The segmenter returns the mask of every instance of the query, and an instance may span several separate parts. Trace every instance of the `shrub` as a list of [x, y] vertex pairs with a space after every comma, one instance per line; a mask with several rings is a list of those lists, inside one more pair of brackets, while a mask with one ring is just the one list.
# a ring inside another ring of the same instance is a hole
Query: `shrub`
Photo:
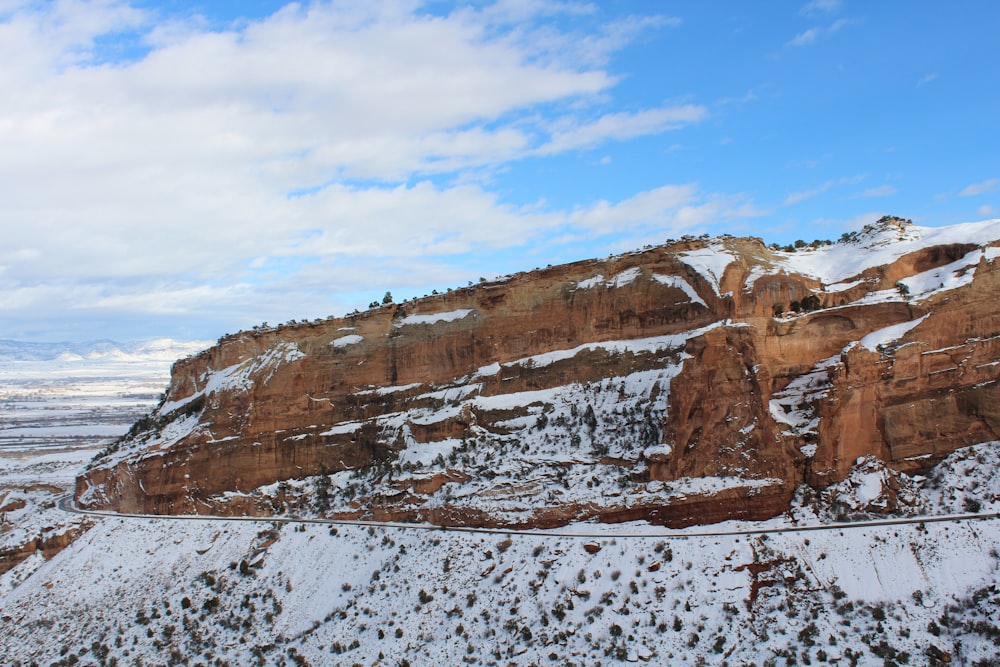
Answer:
[[820, 309], [821, 305], [820, 299], [814, 295], [808, 295], [802, 299], [801, 306], [804, 311], [808, 312]]

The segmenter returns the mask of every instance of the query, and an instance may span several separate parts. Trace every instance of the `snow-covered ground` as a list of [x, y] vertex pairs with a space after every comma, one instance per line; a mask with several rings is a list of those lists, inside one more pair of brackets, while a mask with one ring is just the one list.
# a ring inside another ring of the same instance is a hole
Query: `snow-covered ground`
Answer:
[[[779, 253], [782, 262], [789, 270], [816, 277], [826, 284], [834, 286], [862, 273], [866, 269], [891, 263], [907, 254], [935, 245], [964, 244], [986, 245], [1000, 239], [1000, 219], [938, 227], [922, 227], [908, 224], [903, 228], [869, 226], [853, 241], [805, 249], [790, 253]], [[987, 248], [975, 251], [952, 266], [931, 270], [949, 276], [955, 269], [976, 264], [982, 256], [989, 261], [996, 257], [995, 248]], [[939, 282], [921, 274], [921, 279], [912, 279], [919, 293], [924, 291], [924, 284], [931, 280], [934, 288]], [[846, 289], [847, 285], [839, 285], [840, 289]]]
[[[3, 664], [45, 664], [74, 655], [84, 664], [170, 664], [277, 665], [377, 664], [592, 665], [634, 661], [676, 665], [719, 664], [935, 664], [930, 655], [950, 655], [953, 664], [994, 664], [1000, 656], [999, 527], [996, 519], [796, 533], [664, 538], [654, 526], [623, 524], [599, 540], [558, 535], [496, 535], [390, 528], [154, 519], [101, 519], [82, 537], [47, 563], [36, 556], [0, 578], [6, 634], [0, 645]], [[1000, 444], [992, 443], [958, 451], [923, 483], [925, 505], [953, 509], [955, 485], [977, 498], [983, 509], [1000, 510], [995, 470]], [[862, 501], [875, 493], [874, 469], [861, 463], [856, 478], [844, 483], [839, 493]], [[818, 510], [803, 497], [796, 511], [815, 516]]]
[[[6, 557], [40, 541], [46, 550], [89, 523], [84, 517], [67, 515], [56, 508], [56, 498], [73, 489], [76, 477], [99, 449], [126, 432], [135, 420], [149, 411], [168, 384], [171, 362], [206, 347], [207, 342], [182, 343], [161, 339], [120, 345], [109, 341], [75, 344], [47, 344], [0, 341], [0, 556]], [[29, 558], [29, 562], [41, 561], [41, 556]]]
[[37, 455], [43, 452], [83, 448], [92, 449], [125, 433], [136, 419], [149, 411], [169, 382], [171, 364], [178, 358], [206, 348], [206, 342], [182, 343], [160, 339], [141, 343], [116, 344], [109, 341], [87, 344], [43, 344], [0, 341], [0, 466], [4, 457]]
[[[84, 463], [83, 450], [1, 459], [0, 475], [13, 482], [0, 504], [8, 507], [0, 546], [19, 543], [52, 525], [93, 527], [49, 561], [36, 554], [0, 576], [0, 664], [407, 665], [607, 665], [622, 662], [668, 665], [1000, 665], [1000, 518], [1000, 441], [957, 450], [924, 478], [896, 474], [875, 458], [860, 458], [846, 480], [820, 492], [801, 486], [788, 513], [765, 522], [728, 522], [710, 527], [671, 532], [645, 523], [577, 524], [532, 535], [265, 521], [83, 517], [62, 513], [53, 501]], [[400, 430], [446, 421], [466, 407], [501, 412], [496, 432], [418, 443], [413, 437], [391, 466], [396, 481], [446, 471], [450, 465], [491, 473], [445, 485], [443, 494], [515, 521], [538, 503], [622, 502], [622, 475], [610, 466], [595, 474], [595, 459], [655, 456], [671, 381], [680, 367], [685, 336], [586, 345], [484, 368], [462, 385], [372, 388], [424, 406], [379, 417], [378, 427]], [[777, 264], [818, 277], [831, 291], [866, 269], [932, 243], [978, 243], [1000, 237], [1000, 221], [974, 227], [888, 229], [842, 244], [775, 255]], [[496, 396], [481, 395], [477, 377], [557, 366], [578, 356], [625, 352], [658, 357], [656, 367], [601, 380]], [[825, 369], [832, 357], [772, 398], [771, 413], [793, 433], [815, 432], [816, 417], [807, 404], [828, 390]], [[1000, 253], [989, 247], [907, 283], [911, 299], [957, 285], [980, 258], [992, 262]], [[290, 344], [266, 357], [218, 371], [207, 378], [203, 396], [302, 354]], [[789, 529], [893, 515], [905, 517], [972, 513], [995, 515], [989, 518], [801, 531]], [[253, 493], [294, 500], [286, 512], [321, 511], [310, 506], [320, 477], [265, 486]], [[372, 489], [376, 476], [348, 471], [325, 477], [333, 509]], [[717, 293], [731, 258], [711, 246], [682, 257]], [[724, 477], [645, 483], [632, 498], [656, 498], [720, 488]], [[579, 282], [576, 289], [617, 289], [638, 277], [629, 270]], [[877, 331], [861, 343], [876, 350], [902, 337], [912, 322]], [[471, 310], [401, 319], [399, 326], [424, 326], [474, 316]], [[193, 418], [180, 418], [163, 432], [161, 444], [198, 425]], [[690, 282], [670, 283], [704, 306]], [[333, 345], [360, 345], [362, 338], [350, 332]], [[343, 434], [363, 428], [361, 422], [336, 425]], [[870, 297], [904, 299], [902, 290]], [[741, 483], [767, 485], [769, 479], [740, 479]], [[517, 484], [506, 498], [496, 491]]]

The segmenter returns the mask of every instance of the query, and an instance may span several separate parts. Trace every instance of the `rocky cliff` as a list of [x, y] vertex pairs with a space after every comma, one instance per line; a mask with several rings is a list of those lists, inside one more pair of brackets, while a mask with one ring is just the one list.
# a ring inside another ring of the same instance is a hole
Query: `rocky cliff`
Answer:
[[263, 514], [289, 512], [463, 525], [547, 527], [583, 520], [644, 520], [670, 526], [771, 517], [785, 510], [799, 485], [822, 488], [846, 478], [861, 457], [877, 457], [897, 472], [925, 471], [958, 447], [999, 438], [1000, 426], [1000, 221], [924, 229], [898, 219], [886, 218], [835, 243], [782, 251], [751, 238], [688, 239], [643, 251], [529, 272], [337, 319], [250, 331], [226, 337], [210, 350], [176, 363], [164, 401], [123, 439], [103, 453], [77, 482], [77, 502], [88, 507], [155, 513]]

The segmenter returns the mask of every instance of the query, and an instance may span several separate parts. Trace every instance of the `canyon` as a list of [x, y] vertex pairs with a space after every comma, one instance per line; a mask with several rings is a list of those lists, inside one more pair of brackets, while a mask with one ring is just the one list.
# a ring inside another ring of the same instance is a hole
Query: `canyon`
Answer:
[[896, 476], [924, 474], [956, 449], [1000, 438], [1000, 265], [1000, 221], [928, 229], [888, 217], [838, 241], [779, 249], [752, 237], [687, 238], [625, 254], [530, 271], [337, 318], [256, 329], [225, 336], [213, 348], [176, 362], [163, 400], [125, 436], [103, 451], [76, 481], [76, 501], [81, 507], [147, 514], [273, 515], [284, 514], [500, 528], [550, 528], [582, 521], [612, 523], [641, 520], [673, 528], [737, 519], [762, 520], [787, 512], [798, 489], [821, 491], [846, 480], [861, 461], [880, 460], [887, 471], [882, 512], [895, 510]]

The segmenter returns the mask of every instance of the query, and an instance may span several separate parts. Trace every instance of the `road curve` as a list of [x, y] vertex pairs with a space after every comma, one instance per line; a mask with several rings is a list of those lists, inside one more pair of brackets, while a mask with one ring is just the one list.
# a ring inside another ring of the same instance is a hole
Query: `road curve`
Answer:
[[294, 516], [274, 516], [268, 517], [246, 516], [178, 515], [131, 514], [99, 510], [87, 510], [76, 507], [72, 494], [65, 494], [58, 499], [57, 506], [64, 512], [109, 518], [187, 521], [249, 521], [253, 522], [337, 525], [371, 527], [386, 529], [420, 530], [548, 537], [564, 537], [588, 539], [635, 538], [676, 539], [686, 539], [698, 537], [722, 537], [851, 529], [925, 523], [972, 521], [1000, 518], [1000, 513], [972, 513], [883, 519], [853, 522], [736, 530], [705, 530], [638, 533], [591, 532], [579, 531], [562, 532], [558, 529], [544, 530], [522, 530], [467, 527], [449, 527], [427, 524], [315, 518], [302, 518]]

